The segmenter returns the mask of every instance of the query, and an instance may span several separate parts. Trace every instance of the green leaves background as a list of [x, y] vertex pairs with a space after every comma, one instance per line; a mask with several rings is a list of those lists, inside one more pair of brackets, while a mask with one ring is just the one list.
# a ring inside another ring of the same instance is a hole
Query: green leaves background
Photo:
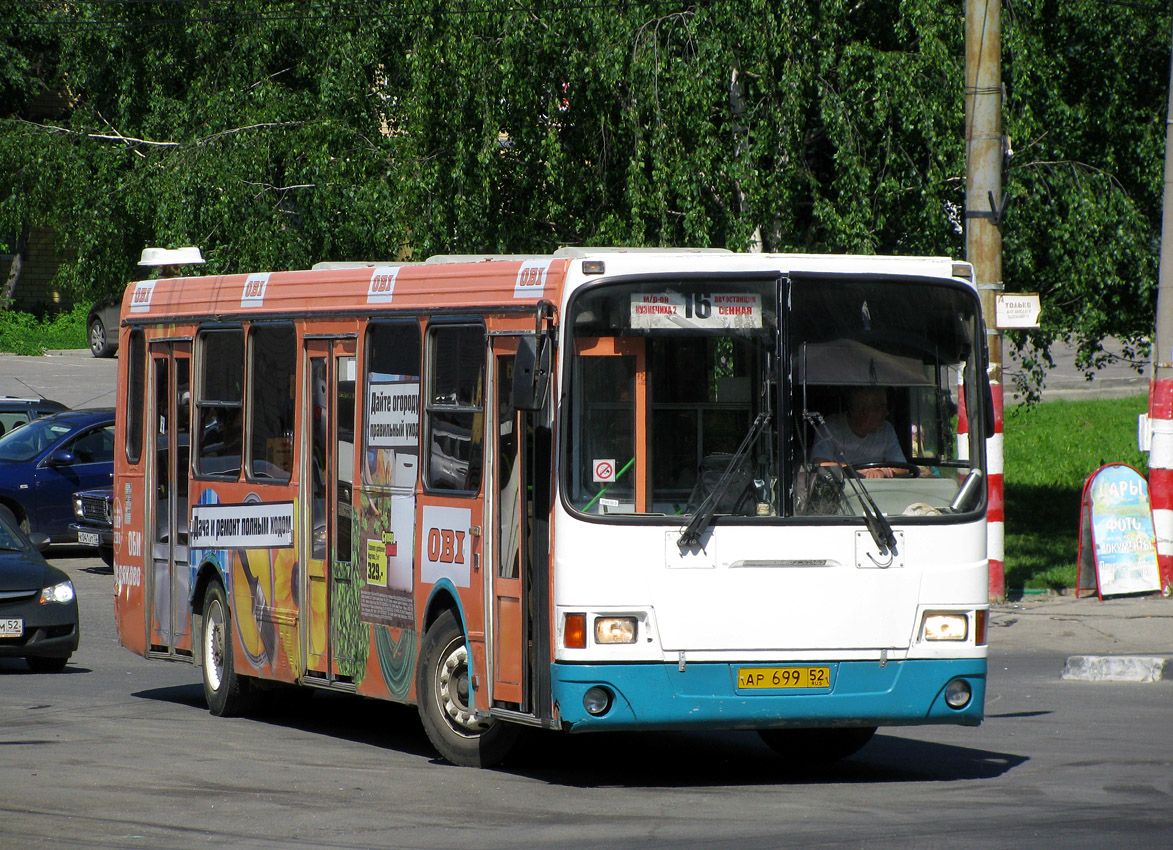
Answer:
[[[716, 0], [695, 3], [394, 0], [390, 2], [123, 1], [65, 3], [6, 0], [0, 10], [0, 242], [27, 224], [50, 225], [78, 256], [61, 270], [61, 283], [82, 298], [116, 291], [131, 277], [142, 246], [199, 244], [212, 272], [298, 267], [329, 259], [425, 257], [435, 252], [545, 252], [566, 244], [702, 245], [745, 250], [964, 254], [964, 5], [956, 0]], [[1043, 292], [1043, 329], [1015, 339], [1029, 362], [1055, 338], [1073, 336], [1090, 367], [1106, 334], [1143, 346], [1153, 324], [1169, 51], [1169, 9], [1140, 3], [1012, 1], [1003, 8], [1005, 127], [1015, 149], [1006, 171], [1005, 282], [1009, 290]]]

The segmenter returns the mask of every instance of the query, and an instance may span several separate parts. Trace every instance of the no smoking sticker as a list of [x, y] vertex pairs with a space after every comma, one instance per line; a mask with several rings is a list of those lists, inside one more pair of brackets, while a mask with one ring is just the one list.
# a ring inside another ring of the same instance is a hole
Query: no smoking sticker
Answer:
[[614, 459], [595, 459], [593, 462], [593, 481], [597, 483], [610, 483], [615, 481], [616, 475], [616, 467]]

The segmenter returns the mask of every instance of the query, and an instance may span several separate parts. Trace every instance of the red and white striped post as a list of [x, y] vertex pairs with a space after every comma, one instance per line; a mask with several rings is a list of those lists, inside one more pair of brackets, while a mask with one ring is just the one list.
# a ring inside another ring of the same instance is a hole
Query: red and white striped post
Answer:
[[1003, 473], [1003, 385], [991, 375], [991, 389], [994, 412], [994, 433], [987, 435], [988, 502], [987, 517], [987, 555], [989, 562], [989, 588], [991, 600], [1005, 598], [1005, 561], [1004, 548], [1005, 526]]
[[[991, 392], [993, 397], [995, 430], [987, 436], [986, 447], [988, 500], [987, 505], [987, 555], [989, 566], [989, 591], [991, 599], [1002, 599], [1005, 595], [1004, 532], [1005, 526], [1003, 484], [1003, 401], [1002, 383], [991, 380]], [[969, 417], [965, 405], [966, 391], [963, 383], [958, 386], [958, 455], [960, 459], [969, 459]]]
[[1151, 437], [1149, 457], [1149, 489], [1154, 527], [1157, 544], [1157, 557], [1162, 591], [1167, 597], [1173, 589], [1173, 380], [1165, 378], [1151, 381], [1148, 414]]
[[1173, 589], [1173, 62], [1171, 62], [1167, 110], [1162, 223], [1159, 259], [1157, 305], [1152, 359], [1153, 370], [1148, 409], [1148, 425], [1150, 429], [1149, 467], [1149, 492], [1157, 544], [1157, 553], [1161, 587], [1167, 597]]

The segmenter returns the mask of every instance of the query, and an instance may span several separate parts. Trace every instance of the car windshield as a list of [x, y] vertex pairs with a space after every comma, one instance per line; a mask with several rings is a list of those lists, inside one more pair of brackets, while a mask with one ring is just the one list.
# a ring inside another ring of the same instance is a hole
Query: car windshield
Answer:
[[17, 462], [30, 460], [73, 430], [70, 425], [50, 419], [37, 419], [0, 437], [0, 461]]

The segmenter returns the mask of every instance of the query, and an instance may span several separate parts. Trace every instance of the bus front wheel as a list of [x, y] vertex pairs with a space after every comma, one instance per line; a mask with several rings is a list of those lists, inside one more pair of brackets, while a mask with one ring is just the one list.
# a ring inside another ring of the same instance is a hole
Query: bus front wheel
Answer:
[[800, 762], [827, 762], [836, 761], [853, 755], [865, 746], [877, 731], [877, 727], [855, 727], [853, 728], [775, 729], [759, 729], [759, 734], [765, 743], [783, 758]]
[[495, 719], [478, 716], [472, 707], [470, 688], [469, 655], [464, 634], [453, 612], [447, 611], [428, 629], [422, 642], [416, 683], [420, 717], [429, 739], [442, 757], [455, 765], [485, 767], [496, 764], [505, 757], [518, 736], [519, 728]]
[[254, 690], [249, 680], [236, 674], [234, 668], [231, 615], [224, 589], [218, 581], [212, 581], [205, 592], [200, 642], [201, 664], [203, 672], [203, 686], [206, 702], [211, 713], [217, 716], [234, 716], [247, 714], [254, 703]]

